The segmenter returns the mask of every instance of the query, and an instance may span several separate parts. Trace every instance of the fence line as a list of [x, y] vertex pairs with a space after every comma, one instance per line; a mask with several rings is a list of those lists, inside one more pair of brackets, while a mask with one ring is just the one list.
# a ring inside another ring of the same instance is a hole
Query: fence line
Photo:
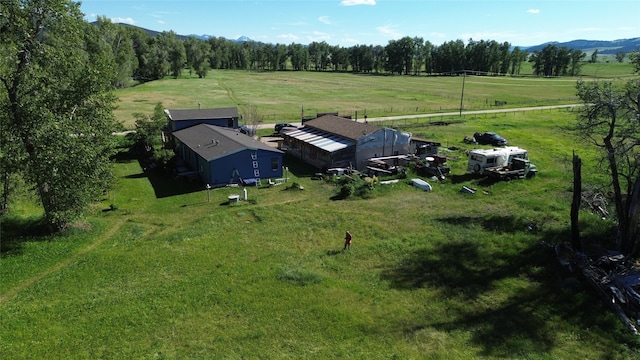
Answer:
[[[341, 116], [350, 117], [354, 119], [363, 120], [365, 116], [370, 118], [377, 117], [410, 115], [429, 114], [457, 112], [460, 111], [460, 107], [426, 106], [392, 106], [383, 108], [343, 109], [319, 109], [311, 108], [305, 109], [305, 117], [309, 116], [313, 116], [318, 113], [327, 113], [336, 112]], [[479, 102], [465, 101], [462, 111], [473, 111], [495, 109], [502, 109], [510, 107], [521, 107], [530, 106], [533, 104], [560, 104], [564, 102], [572, 102], [576, 99], [547, 99], [543, 100], [537, 100], [513, 102], [508, 102], [500, 100], [495, 100], [493, 104], [485, 101]], [[301, 119], [301, 112], [290, 112], [286, 113], [282, 113], [262, 114], [263, 122], [267, 123], [283, 121], [294, 121], [299, 122]]]
[[450, 124], [467, 121], [467, 118], [490, 117], [504, 117], [518, 113], [526, 114], [538, 111], [543, 112], [557, 111], [558, 112], [573, 112], [574, 108], [545, 108], [543, 109], [528, 110], [516, 109], [512, 111], [504, 111], [493, 113], [471, 114], [462, 113], [462, 115], [443, 114], [443, 116], [433, 115], [426, 117], [410, 118], [376, 121], [375, 124], [381, 126], [393, 127], [402, 126], [429, 126]]

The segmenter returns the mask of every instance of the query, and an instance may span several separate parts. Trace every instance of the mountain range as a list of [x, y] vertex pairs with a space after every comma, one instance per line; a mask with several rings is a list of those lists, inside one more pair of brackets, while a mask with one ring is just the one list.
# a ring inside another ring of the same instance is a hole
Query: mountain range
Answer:
[[[627, 53], [631, 52], [640, 51], [640, 37], [628, 39], [621, 39], [608, 41], [604, 40], [586, 40], [582, 39], [565, 42], [549, 42], [533, 46], [519, 46], [521, 50], [527, 51], [531, 53], [535, 51], [539, 51], [549, 45], [554, 45], [560, 47], [565, 47], [569, 49], [581, 50], [589, 55], [597, 50], [599, 55], [614, 55], [619, 52], [623, 52]], [[190, 37], [194, 37], [203, 40], [207, 40], [213, 37], [212, 35], [199, 35], [191, 34], [189, 35], [177, 35], [178, 38], [183, 39]], [[121, 23], [123, 25], [140, 29], [155, 37], [159, 32], [127, 24]], [[239, 42], [252, 42], [253, 40], [246, 36], [242, 36], [232, 41]]]
[[549, 42], [534, 46], [520, 48], [529, 52], [539, 51], [549, 45], [555, 45], [559, 47], [564, 47], [571, 49], [581, 50], [585, 53], [589, 55], [597, 50], [600, 55], [610, 54], [614, 55], [619, 52], [623, 52], [627, 53], [631, 52], [640, 51], [640, 37], [635, 38], [614, 40], [611, 41], [595, 40], [575, 40], [567, 42]]

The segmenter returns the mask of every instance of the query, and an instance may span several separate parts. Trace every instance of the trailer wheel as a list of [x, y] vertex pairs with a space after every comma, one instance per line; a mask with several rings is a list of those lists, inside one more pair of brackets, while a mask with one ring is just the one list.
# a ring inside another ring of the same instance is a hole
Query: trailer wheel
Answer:
[[474, 172], [477, 173], [481, 173], [481, 168], [479, 164], [475, 164], [474, 167]]

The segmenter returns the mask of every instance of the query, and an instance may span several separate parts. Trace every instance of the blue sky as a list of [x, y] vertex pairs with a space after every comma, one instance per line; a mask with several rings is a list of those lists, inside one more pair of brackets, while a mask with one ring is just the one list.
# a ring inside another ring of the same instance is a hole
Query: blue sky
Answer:
[[97, 16], [104, 16], [115, 22], [122, 22], [157, 31], [173, 31], [180, 35], [203, 34], [233, 39], [245, 36], [257, 41], [286, 44], [308, 44], [314, 41], [349, 47], [356, 45], [385, 45], [391, 40], [418, 36], [436, 45], [453, 40], [492, 40], [510, 43], [515, 46], [530, 46], [552, 41], [564, 42], [578, 39], [597, 40], [611, 40], [640, 37], [640, 0], [540, 0], [536, 1], [508, 0], [240, 0], [137, 0], [83, 0], [81, 7], [87, 21], [94, 21]]

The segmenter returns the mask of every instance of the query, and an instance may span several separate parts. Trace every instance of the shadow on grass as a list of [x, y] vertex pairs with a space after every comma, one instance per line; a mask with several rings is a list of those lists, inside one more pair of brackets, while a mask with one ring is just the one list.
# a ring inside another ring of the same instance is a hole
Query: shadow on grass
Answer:
[[475, 174], [468, 173], [461, 175], [450, 175], [451, 183], [456, 184], [468, 182], [476, 180], [477, 185], [487, 187], [504, 180], [502, 180], [486, 176]]
[[458, 175], [450, 175], [448, 176], [452, 183], [455, 184], [464, 183], [478, 178], [478, 175], [467, 173], [468, 174]]
[[342, 250], [330, 249], [331, 250], [327, 250], [327, 256], [334, 256], [340, 254], [341, 254], [345, 251]]
[[[424, 328], [431, 327], [447, 333], [460, 331], [470, 333], [472, 343], [483, 349], [482, 356], [502, 358], [545, 356], [562, 341], [560, 335], [587, 328], [590, 333], [605, 338], [607, 343], [615, 343], [620, 339], [627, 339], [629, 348], [639, 347], [630, 336], [615, 331], [624, 327], [615, 324], [618, 320], [600, 302], [596, 294], [588, 290], [572, 291], [559, 286], [562, 280], [572, 275], [564, 271], [557, 262], [551, 247], [543, 244], [552, 243], [563, 238], [568, 240], [568, 233], [555, 231], [541, 232], [536, 227], [509, 216], [504, 217], [496, 216], [489, 219], [461, 217], [442, 217], [439, 221], [450, 224], [467, 224], [475, 222], [488, 231], [500, 231], [506, 233], [533, 232], [539, 236], [540, 241], [533, 245], [522, 247], [517, 244], [498, 251], [485, 249], [481, 241], [453, 241], [439, 244], [432, 248], [421, 248], [408, 252], [396, 265], [382, 272], [381, 277], [389, 282], [393, 288], [409, 291], [418, 288], [437, 289], [447, 303], [446, 315], [435, 318], [429, 314], [422, 314], [408, 329], [405, 320], [397, 325], [402, 331], [412, 333]], [[611, 349], [611, 356], [615, 355], [620, 349]]]
[[51, 229], [45, 222], [43, 217], [33, 217], [25, 218], [8, 216], [2, 218], [2, 222], [1, 226], [2, 236], [0, 243], [0, 253], [1, 257], [19, 255], [22, 253], [22, 244], [26, 242], [49, 241], [57, 234], [52, 232]]
[[140, 174], [131, 175], [126, 178], [138, 178], [147, 177], [152, 187], [153, 187], [156, 198], [162, 198], [187, 194], [204, 190], [206, 186], [199, 180], [192, 180], [181, 179], [177, 180], [159, 169], [153, 169]]

